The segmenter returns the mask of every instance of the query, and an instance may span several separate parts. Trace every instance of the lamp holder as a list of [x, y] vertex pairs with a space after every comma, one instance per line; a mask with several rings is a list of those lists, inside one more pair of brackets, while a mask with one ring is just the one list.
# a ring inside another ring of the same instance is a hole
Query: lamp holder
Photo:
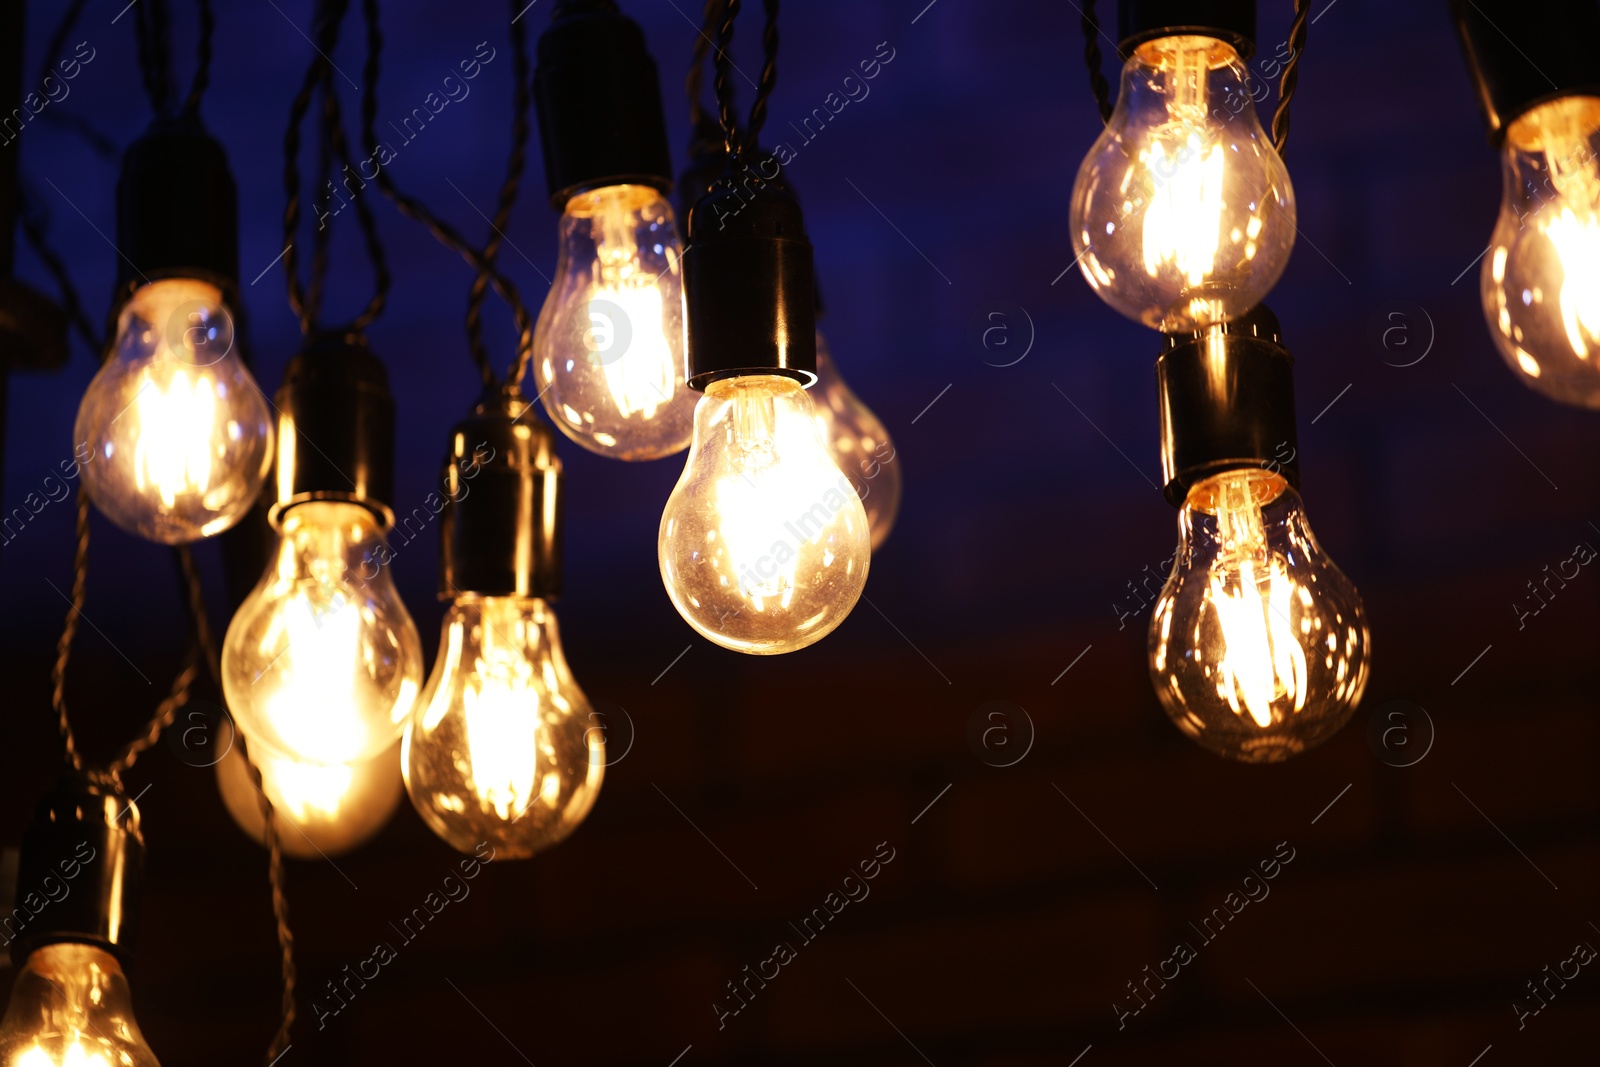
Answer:
[[544, 423], [525, 417], [532, 404], [508, 389], [487, 394], [470, 416], [452, 429], [443, 477], [446, 500], [441, 516], [440, 600], [453, 600], [464, 595], [556, 598], [561, 592], [562, 518], [562, 466], [555, 453], [554, 434]]
[[1156, 375], [1160, 404], [1161, 456], [1165, 499], [1181, 508], [1192, 486], [1203, 479], [1232, 469], [1267, 468], [1280, 473], [1298, 490], [1299, 476], [1291, 355], [1282, 342], [1279, 321], [1263, 304], [1237, 320], [1184, 335], [1167, 335], [1167, 348], [1157, 360]]
[[32, 951], [50, 943], [71, 942], [94, 945], [109, 950], [125, 964], [131, 958], [136, 930], [144, 851], [138, 810], [116, 781], [66, 773], [39, 803], [21, 847], [15, 909], [3, 924], [10, 941], [11, 958], [19, 967]]
[[562, 211], [573, 196], [590, 189], [621, 184], [642, 184], [666, 193], [671, 189], [671, 162], [656, 65], [648, 52], [642, 30], [609, 0], [568, 0], [556, 6], [551, 26], [539, 37], [533, 87], [550, 201], [555, 210]]
[[1511, 121], [1540, 104], [1568, 95], [1600, 95], [1600, 55], [1593, 43], [1600, 38], [1600, 6], [1592, 0], [1554, 0], [1540, 4], [1529, 4], [1520, 0], [1452, 0], [1452, 14], [1492, 144], [1500, 144]]
[[779, 166], [773, 157], [751, 153], [752, 166], [743, 168], [737, 176], [727, 174], [693, 205], [688, 217], [688, 242], [683, 261], [690, 386], [700, 391], [716, 380], [743, 375], [774, 374], [795, 378], [808, 388], [816, 379], [814, 255], [797, 201], [777, 181]]
[[279, 410], [278, 439], [277, 499], [268, 513], [275, 527], [281, 523], [285, 511], [298, 504], [320, 499], [359, 503], [377, 514], [385, 531], [393, 527], [393, 517], [395, 409], [385, 369], [359, 332], [313, 334], [289, 364], [274, 402]]
[[1246, 60], [1254, 53], [1257, 20], [1255, 0], [1118, 0], [1119, 51], [1125, 59], [1141, 44], [1164, 37], [1187, 35], [1211, 37], [1227, 42]]
[[174, 117], [159, 117], [125, 151], [117, 186], [117, 276], [114, 312], [143, 284], [163, 278], [189, 276], [218, 286], [230, 308], [238, 305], [238, 236], [236, 187], [222, 145], [208, 134], [196, 114], [187, 112]]

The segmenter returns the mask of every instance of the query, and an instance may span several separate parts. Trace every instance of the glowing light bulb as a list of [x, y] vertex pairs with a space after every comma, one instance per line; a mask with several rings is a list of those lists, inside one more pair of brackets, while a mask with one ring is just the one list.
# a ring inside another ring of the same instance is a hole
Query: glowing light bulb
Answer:
[[1354, 711], [1367, 681], [1370, 638], [1360, 594], [1315, 541], [1296, 491], [1279, 475], [1260, 468], [1225, 472], [1195, 484], [1180, 515], [1180, 548], [1173, 571], [1158, 600], [1151, 622], [1149, 645], [1151, 677], [1168, 714], [1185, 734], [1215, 753], [1246, 762], [1277, 762], [1317, 745], [1337, 731]]
[[[305, 860], [336, 855], [356, 849], [377, 834], [388, 822], [398, 806], [402, 792], [397, 742], [375, 759], [349, 764], [316, 765], [303, 763], [273, 754], [264, 748], [254, 753], [261, 775], [261, 789], [272, 802], [277, 833], [283, 854]], [[216, 764], [216, 778], [223, 803], [238, 826], [259, 844], [265, 845], [265, 826], [257, 790], [243, 751], [236, 746]]]
[[1102, 299], [1128, 318], [1171, 334], [1233, 319], [1261, 302], [1284, 271], [1295, 239], [1296, 209], [1287, 169], [1257, 119], [1241, 59], [1231, 44], [1205, 36], [1172, 36], [1138, 45], [1124, 67], [1116, 110], [1080, 168], [1072, 194], [1070, 218], [1074, 249], [1086, 280]]
[[820, 434], [837, 466], [850, 478], [863, 502], [871, 534], [871, 549], [876, 550], [889, 535], [898, 512], [903, 477], [895, 446], [882, 422], [847, 385], [833, 363], [829, 347], [819, 329], [816, 340], [818, 381], [810, 391]]
[[236, 351], [232, 319], [216, 286], [179, 276], [151, 282], [137, 289], [121, 312], [111, 355], [90, 383], [79, 409], [75, 429], [76, 440], [88, 445], [91, 460], [83, 465], [83, 476], [98, 509], [119, 526], [149, 540], [175, 544], [213, 535], [234, 525], [252, 506], [270, 469], [274, 431], [267, 403]]
[[456, 600], [445, 614], [436, 666], [404, 736], [402, 759], [407, 789], [420, 816], [445, 841], [468, 855], [486, 840], [502, 855], [523, 859], [564, 839], [584, 819], [596, 800], [604, 776], [605, 752], [602, 732], [594, 727], [590, 705], [571, 674], [562, 651], [555, 615], [543, 599], [469, 596]]
[[347, 502], [316, 500], [295, 505], [283, 512], [276, 558], [237, 612], [227, 631], [222, 658], [223, 683], [228, 705], [252, 744], [299, 762], [320, 765], [346, 764], [375, 758], [398, 739], [422, 682], [422, 655], [418, 633], [391, 579], [380, 521], [368, 508]]
[[98, 946], [74, 942], [56, 942], [32, 950], [15, 979], [5, 1016], [0, 1021], [0, 1063], [8, 1067], [159, 1067], [158, 1060], [147, 1045], [134, 1016], [128, 984], [117, 958]]
[[651, 460], [686, 448], [693, 430], [685, 374], [681, 246], [669, 201], [647, 185], [616, 185], [576, 195], [568, 202], [559, 227], [561, 240], [556, 276], [538, 321], [532, 358], [538, 390], [549, 417], [565, 434], [590, 451], [625, 460]]
[[723, 647], [754, 654], [777, 654], [806, 647], [834, 630], [851, 611], [864, 589], [870, 558], [870, 535], [863, 503], [830, 454], [819, 433], [814, 407], [798, 381], [780, 375], [748, 375], [711, 382], [695, 409], [695, 435], [685, 468], [666, 505], [659, 532], [658, 553], [663, 580], [674, 606], [696, 631]]
[[1481, 296], [1491, 333], [1502, 355], [1528, 386], [1560, 402], [1600, 409], [1600, 164], [1596, 152], [1600, 121], [1600, 97], [1566, 96], [1539, 105], [1508, 124], [1503, 151], [1504, 194], [1500, 213], [1481, 272]]

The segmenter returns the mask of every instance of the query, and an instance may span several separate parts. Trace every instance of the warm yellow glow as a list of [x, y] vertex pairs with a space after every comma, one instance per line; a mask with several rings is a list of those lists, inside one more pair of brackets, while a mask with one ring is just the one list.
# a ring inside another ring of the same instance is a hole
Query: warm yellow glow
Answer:
[[1241, 315], [1260, 302], [1284, 270], [1295, 236], [1295, 206], [1287, 169], [1258, 121], [1247, 85], [1248, 73], [1233, 46], [1209, 36], [1179, 35], [1144, 42], [1125, 63], [1117, 108], [1078, 171], [1072, 194], [1070, 232], [1083, 276], [1102, 299], [1130, 318], [1171, 333], [1187, 332]]
[[92, 381], [79, 410], [76, 431], [93, 458], [83, 466], [96, 504], [119, 525], [145, 537], [173, 544], [220, 532], [238, 520], [256, 498], [269, 467], [273, 432], [265, 401], [234, 349], [233, 324], [217, 287], [190, 278], [166, 278], [139, 287], [122, 312], [112, 355]]
[[282, 806], [294, 819], [302, 821], [314, 816], [331, 819], [337, 817], [354, 781], [354, 773], [349, 765], [322, 765], [306, 764], [278, 757], [267, 757], [265, 761], [271, 767], [262, 771], [264, 780], [269, 776], [273, 779]]
[[882, 420], [855, 394], [834, 365], [828, 344], [819, 328], [816, 336], [818, 381], [809, 392], [816, 414], [817, 430], [839, 469], [852, 481], [866, 511], [871, 534], [871, 547], [875, 552], [887, 538], [897, 517], [902, 488], [902, 466], [895, 446]]
[[1306, 657], [1289, 621], [1295, 587], [1282, 561], [1268, 554], [1260, 504], [1244, 477], [1218, 478], [1216, 512], [1223, 548], [1219, 563], [1209, 574], [1208, 598], [1217, 616], [1222, 637], [1219, 653], [1218, 690], [1236, 713], [1247, 713], [1263, 729], [1273, 723], [1273, 704], [1282, 700], [1289, 710], [1297, 712], [1305, 705]]
[[397, 807], [402, 793], [397, 743], [374, 759], [350, 764], [324, 765], [307, 764], [269, 753], [263, 748], [252, 753], [261, 774], [259, 792], [239, 746], [233, 747], [217, 765], [217, 783], [225, 805], [236, 824], [259, 843], [264, 842], [264, 825], [260, 792], [264, 792], [272, 804], [280, 845], [285, 854], [299, 858], [323, 858], [352, 850], [380, 831]]
[[145, 1042], [134, 1017], [128, 985], [118, 961], [102, 948], [64, 941], [40, 947], [29, 954], [11, 987], [11, 998], [0, 1026], [0, 1065], [7, 1067], [159, 1067], [156, 1059]]
[[568, 203], [562, 221], [562, 246], [555, 279], [541, 315], [535, 339], [534, 369], [540, 395], [554, 422], [576, 441], [593, 451], [628, 459], [654, 459], [683, 448], [692, 433], [686, 399], [680, 248], [669, 205], [654, 188], [621, 184], [579, 194]]
[[1600, 128], [1600, 99], [1574, 96], [1547, 101], [1519, 117], [1508, 127], [1505, 150], [1505, 199], [1482, 275], [1481, 292], [1486, 316], [1502, 354], [1535, 388], [1565, 402], [1600, 408], [1600, 281], [1600, 169], [1593, 141]]
[[686, 468], [664, 511], [658, 546], [663, 578], [673, 602], [687, 621], [709, 639], [736, 650], [761, 654], [791, 651], [815, 642], [843, 621], [861, 594], [870, 560], [870, 534], [861, 500], [824, 445], [809, 398], [795, 380], [775, 375], [750, 375], [712, 383], [696, 410], [696, 437]]
[[349, 503], [318, 501], [295, 505], [284, 514], [278, 555], [229, 627], [223, 655], [224, 688], [239, 725], [253, 741], [299, 763], [340, 765], [372, 758], [396, 741], [419, 692], [422, 672], [420, 641], [378, 550], [383, 544], [378, 518], [366, 508]]
[[594, 803], [604, 771], [604, 741], [587, 701], [570, 672], [561, 649], [555, 616], [541, 599], [507, 597], [463, 597], [446, 614], [436, 666], [423, 699], [406, 730], [403, 757], [408, 791], [424, 820], [451, 845], [467, 853], [486, 840], [512, 858], [529, 856], [567, 836]]

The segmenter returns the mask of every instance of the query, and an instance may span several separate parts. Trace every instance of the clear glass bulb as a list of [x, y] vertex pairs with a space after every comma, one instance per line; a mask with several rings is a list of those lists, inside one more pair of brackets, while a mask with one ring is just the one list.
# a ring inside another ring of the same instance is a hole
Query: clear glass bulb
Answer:
[[1188, 332], [1237, 317], [1261, 302], [1284, 271], [1296, 236], [1296, 209], [1288, 171], [1257, 118], [1246, 84], [1247, 70], [1233, 46], [1208, 36], [1173, 36], [1140, 44], [1125, 65], [1115, 111], [1079, 169], [1072, 195], [1070, 217], [1075, 254], [1088, 284], [1110, 305], [1128, 318], [1168, 333]]
[[167, 278], [139, 287], [121, 312], [111, 354], [87, 388], [76, 419], [75, 440], [88, 445], [91, 460], [83, 465], [83, 476], [95, 505], [119, 527], [147, 539], [173, 545], [217, 534], [235, 524], [255, 502], [271, 465], [274, 432], [266, 401], [236, 350], [232, 319], [216, 286], [190, 278]]
[[819, 329], [816, 339], [818, 380], [810, 391], [819, 431], [837, 466], [853, 481], [864, 506], [871, 534], [871, 548], [876, 551], [889, 535], [898, 512], [902, 485], [902, 473], [895, 448], [883, 423], [848, 386], [833, 363], [829, 347]]
[[661, 194], [646, 185], [617, 185], [579, 194], [570, 200], [561, 219], [557, 272], [537, 324], [532, 358], [540, 398], [553, 423], [580, 445], [599, 454], [630, 461], [654, 460], [677, 452], [688, 445], [692, 432], [690, 391], [687, 387], [681, 265], [682, 251], [671, 206]]
[[1180, 544], [1176, 562], [1152, 614], [1148, 656], [1153, 682], [1166, 711], [1183, 732], [1216, 754], [1247, 762], [1278, 762], [1311, 748], [1336, 733], [1353, 712], [1367, 683], [1370, 637], [1360, 594], [1319, 546], [1307, 522], [1299, 496], [1280, 475], [1259, 468], [1225, 472], [1193, 486], [1180, 514]]
[[1528, 386], [1560, 402], [1600, 409], [1600, 159], [1600, 98], [1570, 95], [1541, 104], [1514, 120], [1508, 127], [1503, 150], [1504, 192], [1501, 209], [1481, 273], [1481, 296], [1491, 333], [1502, 355]]
[[[277, 755], [262, 747], [254, 753], [261, 775], [261, 789], [273, 804], [275, 826], [283, 854], [311, 860], [346, 853], [367, 842], [386, 825], [399, 804], [402, 790], [399, 762], [399, 742], [373, 760], [347, 764], [320, 765], [303, 763]], [[265, 845], [265, 826], [258, 792], [242, 749], [236, 745], [216, 765], [217, 784], [225, 806], [238, 826], [257, 843]]]
[[129, 986], [117, 959], [101, 947], [73, 942], [47, 944], [31, 952], [15, 978], [6, 1012], [0, 1023], [0, 1065], [7, 1067], [159, 1067], [158, 1060], [147, 1045], [134, 1016]]
[[606, 765], [603, 733], [594, 726], [591, 707], [567, 667], [553, 610], [540, 598], [462, 597], [446, 611], [435, 670], [404, 734], [402, 760], [407, 789], [422, 819], [448, 844], [469, 855], [485, 841], [495, 847], [497, 857], [525, 858], [564, 839], [584, 819], [597, 798]]
[[806, 647], [832, 631], [849, 615], [865, 587], [871, 552], [865, 508], [849, 479], [841, 472], [820, 435], [814, 407], [800, 383], [779, 375], [748, 375], [712, 382], [696, 406], [694, 438], [685, 468], [664, 510], [658, 538], [658, 557], [666, 589], [676, 609], [695, 630], [718, 645], [749, 654], [778, 654]]
[[375, 758], [399, 738], [422, 683], [422, 654], [418, 633], [391, 579], [380, 521], [368, 508], [348, 502], [320, 500], [296, 504], [282, 514], [276, 558], [235, 614], [226, 634], [221, 662], [225, 695], [236, 722], [253, 745], [300, 762], [323, 765], [350, 763]]

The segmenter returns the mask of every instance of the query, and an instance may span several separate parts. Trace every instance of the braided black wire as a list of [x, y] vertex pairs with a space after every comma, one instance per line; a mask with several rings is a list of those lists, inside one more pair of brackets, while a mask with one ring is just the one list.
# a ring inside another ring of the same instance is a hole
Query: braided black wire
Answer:
[[336, 90], [332, 83], [332, 63], [323, 63], [321, 67], [318, 89], [322, 100], [320, 131], [316, 146], [317, 152], [314, 187], [318, 192], [312, 196], [313, 210], [318, 194], [324, 198], [324, 213], [317, 220], [312, 239], [309, 276], [304, 295], [306, 317], [315, 325], [320, 316], [326, 286], [327, 272], [331, 251], [332, 226], [329, 222], [333, 195], [334, 155], [332, 144], [338, 110]]
[[299, 281], [299, 254], [296, 249], [301, 209], [300, 182], [298, 163], [301, 125], [323, 78], [323, 67], [331, 65], [326, 55], [336, 43], [340, 25], [349, 0], [319, 0], [313, 27], [318, 53], [308, 68], [300, 89], [291, 104], [290, 118], [284, 141], [285, 164], [284, 181], [286, 200], [283, 229], [285, 244], [284, 260], [289, 304], [299, 319], [303, 335], [310, 335], [315, 327], [315, 306], [309, 304]]
[[169, 24], [166, 0], [145, 0], [137, 7], [135, 22], [140, 65], [144, 87], [154, 114], [165, 115], [170, 107], [170, 57]]
[[[511, 377], [505, 385], [516, 390], [531, 361], [534, 321], [512, 281], [485, 259], [480, 251], [417, 199], [400, 191], [386, 168], [379, 167], [375, 180], [383, 193], [403, 215], [423, 225], [442, 244], [455, 251], [478, 272], [489, 277], [491, 286], [512, 310], [519, 334], [519, 355]], [[367, 59], [365, 68], [362, 110], [362, 142], [365, 151], [374, 156], [377, 152], [376, 124], [379, 59], [383, 43], [376, 0], [362, 0], [367, 24]]]
[[692, 46], [692, 59], [685, 81], [685, 94], [690, 106], [691, 129], [698, 130], [712, 121], [701, 100], [703, 83], [703, 70], [706, 57], [712, 45], [711, 31], [717, 24], [726, 0], [705, 0], [703, 7], [701, 25]]
[[1091, 89], [1094, 95], [1102, 122], [1109, 122], [1114, 107], [1109, 82], [1103, 73], [1103, 60], [1100, 46], [1101, 30], [1096, 10], [1095, 0], [1082, 0], [1081, 25], [1085, 41], [1084, 57], [1090, 80]]
[[184, 114], [197, 115], [204, 94], [209, 85], [213, 35], [215, 22], [211, 0], [198, 0], [199, 16], [199, 38], [196, 70], [192, 84], [183, 106]]
[[1307, 19], [1310, 7], [1310, 0], [1295, 0], [1295, 16], [1289, 34], [1290, 54], [1285, 64], [1279, 86], [1279, 97], [1272, 121], [1272, 139], [1280, 157], [1286, 155], [1286, 144], [1290, 128], [1290, 104], [1296, 90], [1299, 76], [1298, 65], [1305, 46], [1309, 27]]
[[[491, 232], [482, 251], [484, 261], [492, 265], [503, 242], [526, 163], [526, 149], [530, 134], [528, 111], [531, 101], [531, 74], [525, 30], [520, 20], [515, 19], [521, 0], [510, 0], [514, 19], [510, 26], [514, 60], [514, 89], [512, 143], [494, 217], [491, 222]], [[469, 295], [465, 324], [472, 357], [485, 386], [492, 387], [495, 383], [490, 356], [482, 337], [482, 309], [492, 279], [481, 270], [474, 279]], [[511, 373], [521, 380], [514, 367]]]
[[769, 98], [776, 82], [779, 39], [778, 26], [779, 0], [765, 0], [764, 6], [766, 16], [763, 37], [764, 64], [747, 124], [746, 142], [751, 145], [759, 145], [759, 135], [766, 119]]
[[731, 51], [735, 21], [741, 6], [741, 0], [727, 0], [716, 44], [714, 56], [714, 90], [726, 154], [736, 163], [742, 154], [743, 143], [734, 112]]

